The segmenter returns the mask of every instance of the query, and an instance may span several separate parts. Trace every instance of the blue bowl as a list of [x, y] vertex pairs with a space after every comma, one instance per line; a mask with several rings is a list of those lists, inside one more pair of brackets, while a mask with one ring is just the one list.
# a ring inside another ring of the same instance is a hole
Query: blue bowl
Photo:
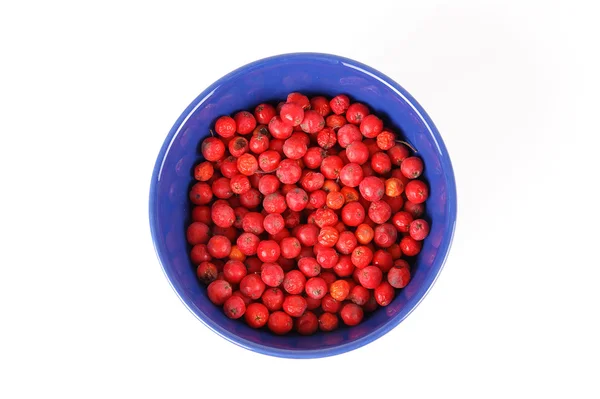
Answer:
[[[310, 53], [295, 53], [266, 58], [239, 68], [215, 82], [196, 98], [180, 116], [166, 138], [157, 158], [152, 177], [149, 202], [149, 215], [152, 239], [165, 274], [173, 288], [190, 311], [205, 325], [224, 338], [242, 347], [268, 355], [291, 358], [314, 358], [340, 354], [360, 347], [382, 336], [396, 326], [412, 312], [431, 288], [442, 268], [451, 245], [457, 212], [455, 179], [450, 159], [441, 137], [430, 118], [412, 96], [387, 76], [361, 63], [334, 55]], [[391, 304], [374, 312], [359, 325], [351, 328], [343, 327], [334, 332], [316, 334], [312, 336], [275, 336], [268, 331], [252, 329], [242, 322], [228, 319], [221, 310], [208, 300], [205, 287], [197, 281], [194, 267], [189, 260], [185, 232], [190, 220], [190, 205], [187, 192], [193, 183], [193, 167], [200, 159], [199, 143], [209, 135], [209, 130], [219, 116], [254, 107], [261, 102], [276, 102], [286, 98], [287, 94], [295, 91], [332, 96], [342, 93], [349, 95], [352, 100], [365, 103], [416, 148], [425, 165], [424, 177], [430, 186], [430, 197], [426, 204], [426, 219], [430, 220], [431, 230], [412, 269], [413, 278], [406, 288], [402, 289]]]

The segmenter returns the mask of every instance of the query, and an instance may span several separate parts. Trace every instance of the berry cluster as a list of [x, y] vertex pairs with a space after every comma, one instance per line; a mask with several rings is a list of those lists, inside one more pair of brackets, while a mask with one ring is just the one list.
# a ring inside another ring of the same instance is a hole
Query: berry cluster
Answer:
[[420, 252], [423, 240], [429, 234], [429, 224], [422, 217], [430, 189], [421, 178], [424, 165], [410, 150], [367, 106], [340, 94], [330, 100], [322, 96], [309, 98], [300, 93], [292, 93], [276, 107], [269, 104], [259, 104], [253, 112], [241, 111], [232, 116], [222, 116], [216, 121], [213, 134], [202, 142], [201, 149], [204, 160], [194, 168], [195, 183], [188, 194], [193, 205], [192, 221], [187, 230], [187, 239], [191, 247], [190, 257], [197, 270], [198, 279], [206, 284], [209, 299], [233, 319], [243, 318], [253, 328], [266, 327], [276, 334], [285, 334], [293, 330], [304, 335], [337, 329], [340, 317], [345, 325], [354, 326], [362, 321], [364, 314], [391, 303], [398, 289], [405, 287], [411, 278], [409, 260]]

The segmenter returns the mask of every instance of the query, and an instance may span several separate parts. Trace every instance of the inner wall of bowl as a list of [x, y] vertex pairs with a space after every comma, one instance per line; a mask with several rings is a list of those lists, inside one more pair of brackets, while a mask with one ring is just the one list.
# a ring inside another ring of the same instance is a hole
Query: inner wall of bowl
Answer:
[[[255, 65], [241, 73], [235, 74], [204, 97], [189, 114], [170, 143], [159, 172], [156, 193], [156, 218], [157, 248], [166, 271], [175, 287], [192, 311], [203, 318], [209, 327], [232, 339], [231, 334], [239, 337], [243, 344], [291, 350], [320, 350], [359, 340], [390, 323], [396, 323], [407, 315], [428, 289], [443, 261], [444, 251], [438, 251], [447, 232], [452, 231], [452, 222], [449, 217], [446, 196], [448, 181], [441, 158], [447, 159], [447, 154], [443, 154], [425, 122], [416, 110], [397, 90], [369, 72], [351, 64], [332, 60], [327, 58], [306, 60], [292, 58], [284, 61]], [[353, 100], [365, 103], [376, 113], [383, 116], [390, 126], [415, 147], [425, 163], [424, 176], [431, 188], [431, 196], [427, 203], [425, 218], [431, 223], [431, 231], [413, 268], [413, 279], [407, 287], [400, 291], [392, 303], [370, 315], [366, 321], [353, 328], [343, 328], [328, 334], [318, 333], [311, 337], [275, 336], [268, 332], [251, 329], [242, 322], [228, 319], [219, 308], [210, 303], [206, 295], [206, 290], [196, 279], [194, 267], [189, 260], [185, 232], [190, 219], [190, 205], [187, 192], [193, 183], [192, 169], [200, 159], [199, 143], [207, 136], [217, 117], [241, 110], [252, 110], [258, 103], [282, 101], [292, 91], [330, 96], [345, 93]]]

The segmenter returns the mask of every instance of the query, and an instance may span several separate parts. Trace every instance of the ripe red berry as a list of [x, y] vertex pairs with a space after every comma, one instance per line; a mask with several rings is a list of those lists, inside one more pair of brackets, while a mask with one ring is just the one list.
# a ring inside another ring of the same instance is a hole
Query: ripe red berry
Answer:
[[391, 206], [385, 201], [380, 200], [371, 202], [369, 208], [368, 213], [369, 219], [378, 224], [382, 224], [388, 221], [392, 214]]
[[351, 255], [343, 255], [339, 257], [337, 264], [332, 268], [335, 274], [340, 277], [347, 277], [351, 276], [355, 268], [351, 260]]
[[338, 179], [340, 172], [344, 165], [342, 160], [339, 156], [331, 155], [324, 158], [320, 167], [320, 171], [326, 179]]
[[301, 176], [302, 170], [298, 164], [295, 160], [287, 159], [283, 159], [280, 163], [278, 168], [276, 174], [280, 181], [285, 184], [294, 184], [299, 181]]
[[330, 101], [330, 105], [331, 109], [336, 115], [340, 115], [345, 113], [350, 105], [350, 99], [345, 95], [341, 94], [336, 96]]
[[296, 319], [295, 326], [295, 330], [301, 335], [305, 335], [305, 336], [314, 334], [318, 330], [319, 324], [317, 316], [311, 311], [307, 310], [302, 316]]
[[233, 295], [224, 302], [223, 309], [226, 316], [232, 319], [238, 319], [243, 316], [246, 310], [246, 305], [244, 301], [240, 296], [237, 295], [233, 296]]
[[369, 158], [369, 152], [367, 146], [361, 141], [355, 141], [347, 146], [346, 151], [346, 155], [349, 161], [361, 165], [365, 163]]
[[392, 164], [388, 155], [383, 152], [378, 152], [373, 154], [371, 158], [371, 167], [376, 174], [384, 175], [388, 174], [391, 170]]
[[197, 165], [194, 170], [194, 176], [196, 180], [201, 181], [206, 181], [210, 179], [213, 175], [214, 173], [214, 168], [212, 163], [208, 161], [206, 161]]
[[410, 270], [407, 262], [402, 259], [396, 261], [395, 266], [390, 269], [387, 275], [387, 280], [390, 285], [395, 288], [404, 288], [409, 282], [411, 277]]
[[285, 199], [288, 207], [293, 211], [297, 211], [297, 212], [301, 211], [306, 208], [309, 201], [309, 197], [307, 193], [303, 189], [299, 188], [294, 188], [286, 194]]
[[321, 115], [321, 116], [325, 117], [331, 113], [331, 108], [329, 102], [325, 97], [321, 96], [317, 96], [310, 99], [310, 108], [312, 109]]
[[340, 315], [344, 323], [349, 326], [354, 326], [358, 324], [363, 320], [364, 314], [363, 309], [359, 306], [353, 303], [348, 303], [343, 306], [341, 312], [340, 310]]
[[229, 138], [234, 136], [237, 128], [235, 120], [229, 116], [220, 116], [215, 123], [215, 130], [218, 135], [224, 138]]
[[247, 306], [245, 314], [245, 319], [248, 325], [253, 328], [260, 328], [267, 324], [269, 316], [269, 311], [265, 305], [261, 303], [255, 302]]
[[301, 124], [304, 118], [304, 109], [299, 105], [295, 103], [285, 103], [281, 108], [279, 115], [282, 121], [292, 126], [297, 126]]
[[196, 271], [197, 276], [199, 280], [205, 284], [209, 284], [217, 279], [218, 271], [216, 265], [208, 261], [204, 261], [199, 264]]
[[305, 285], [305, 291], [307, 296], [314, 299], [321, 299], [327, 294], [328, 290], [326, 281], [319, 277], [313, 277], [309, 278]]
[[326, 126], [331, 128], [335, 130], [340, 128], [346, 124], [347, 122], [345, 117], [341, 115], [328, 115], [326, 119]]
[[283, 292], [280, 288], [267, 288], [264, 292], [261, 298], [262, 303], [266, 306], [268, 310], [272, 312], [281, 309], [285, 296]]
[[293, 320], [288, 314], [282, 311], [275, 311], [269, 316], [267, 325], [270, 331], [278, 335], [284, 335], [291, 331], [294, 325]]
[[411, 157], [405, 158], [402, 162], [400, 166], [401, 173], [406, 177], [410, 179], [415, 179], [419, 177], [423, 172], [424, 165], [420, 157], [413, 156]]
[[[315, 258], [310, 256], [302, 258], [298, 260], [297, 265], [299, 270], [307, 277], [314, 277], [319, 275], [321, 271], [321, 267]], [[310, 247], [305, 247], [308, 248]]]
[[282, 284], [284, 277], [284, 272], [280, 265], [276, 263], [263, 263], [261, 270], [261, 279], [267, 286], [272, 287], [277, 287]]
[[321, 266], [322, 268], [327, 269], [333, 268], [337, 263], [339, 259], [339, 256], [335, 249], [327, 247], [323, 247], [323, 248], [317, 251], [316, 256], [317, 261]]
[[232, 293], [232, 287], [230, 283], [224, 280], [215, 280], [208, 285], [207, 292], [210, 301], [216, 305], [220, 306], [224, 304], [227, 299], [231, 297]]
[[341, 302], [345, 300], [349, 294], [350, 290], [350, 286], [348, 282], [344, 280], [337, 280], [329, 286], [329, 292], [331, 297], [339, 302]]
[[281, 255], [282, 257], [288, 259], [293, 259], [299, 256], [301, 249], [301, 245], [299, 240], [295, 237], [285, 237], [280, 241]]
[[351, 261], [356, 268], [362, 269], [371, 264], [373, 257], [373, 252], [369, 247], [365, 246], [357, 246], [353, 251], [351, 255]]
[[[268, 129], [272, 136], [277, 139], [286, 139], [290, 137], [293, 131], [293, 126], [289, 124], [282, 120], [279, 116], [274, 116], [268, 124]], [[271, 143], [273, 144], [274, 139]]]
[[228, 149], [231, 155], [237, 158], [249, 151], [249, 144], [246, 138], [240, 136], [236, 136], [228, 142]]
[[240, 292], [250, 298], [255, 300], [261, 297], [265, 289], [265, 284], [261, 278], [258, 274], [249, 274], [244, 276], [240, 282]]
[[201, 146], [201, 150], [202, 154], [207, 161], [215, 162], [219, 160], [224, 156], [225, 152], [225, 146], [222, 140], [216, 137], [207, 137], [203, 142]]
[[304, 118], [300, 125], [303, 131], [310, 134], [318, 133], [320, 131], [325, 127], [325, 122], [323, 116], [317, 112], [313, 110], [309, 110], [304, 113]]
[[411, 236], [406, 236], [401, 239], [400, 244], [399, 244], [403, 254], [407, 256], [415, 256], [421, 251], [422, 241], [415, 241]]
[[255, 129], [256, 125], [256, 120], [253, 115], [249, 112], [245, 111], [242, 111], [235, 114], [234, 117], [237, 127], [237, 133], [244, 135], [251, 133]]
[[393, 264], [393, 258], [391, 254], [387, 251], [382, 249], [379, 249], [374, 253], [372, 263], [381, 269], [383, 273], [387, 272], [392, 268]]
[[307, 303], [305, 298], [299, 295], [292, 294], [285, 297], [282, 307], [283, 311], [289, 315], [293, 317], [299, 317], [303, 315], [307, 307]]
[[422, 203], [417, 204], [408, 200], [404, 203], [403, 210], [409, 213], [414, 217], [412, 218], [420, 218], [424, 213], [424, 204]]
[[286, 101], [288, 103], [293, 103], [297, 104], [303, 108], [304, 110], [308, 110], [310, 107], [310, 103], [308, 97], [302, 94], [297, 92], [293, 92], [293, 93], [288, 94]]
[[377, 287], [381, 283], [383, 275], [382, 270], [375, 266], [367, 266], [360, 270], [358, 276], [360, 284], [364, 287], [368, 289], [373, 289]]
[[245, 266], [241, 261], [234, 260], [230, 260], [225, 263], [223, 269], [223, 273], [226, 281], [232, 284], [239, 284], [242, 280], [247, 274], [247, 270]]
[[254, 112], [255, 117], [258, 123], [264, 125], [268, 124], [273, 117], [277, 114], [274, 107], [272, 105], [263, 103], [258, 105], [255, 109]]
[[285, 196], [278, 192], [266, 195], [263, 200], [263, 207], [266, 212], [271, 213], [276, 213], [281, 214], [287, 209], [286, 198]]
[[362, 117], [360, 124], [360, 130], [364, 137], [369, 138], [375, 138], [382, 132], [383, 128], [383, 123], [381, 119], [374, 115], [370, 114]]
[[270, 240], [266, 240], [260, 242], [257, 249], [257, 255], [260, 260], [264, 262], [276, 262], [280, 255], [280, 248], [277, 242]]
[[359, 190], [363, 198], [369, 201], [377, 201], [382, 199], [385, 192], [385, 187], [383, 182], [377, 177], [369, 176], [364, 178], [361, 182], [359, 186]]
[[412, 238], [418, 241], [422, 241], [428, 236], [429, 232], [429, 224], [423, 219], [419, 219], [412, 221], [409, 227], [409, 233]]
[[291, 270], [285, 274], [283, 285], [283, 289], [289, 294], [296, 294], [294, 295], [301, 294], [304, 290], [306, 281], [306, 277], [298, 270]]
[[329, 128], [325, 128], [318, 132], [317, 137], [317, 142], [320, 147], [324, 149], [329, 149], [333, 147], [337, 142], [337, 138], [336, 134], [333, 129]]
[[268, 130], [266, 126], [260, 124], [254, 131], [250, 139], [249, 144], [249, 150], [256, 154], [260, 154], [268, 150], [270, 142], [268, 134]]
[[360, 103], [352, 103], [348, 108], [346, 112], [346, 118], [348, 122], [356, 125], [359, 125], [366, 116], [369, 115], [369, 110], [364, 104]]
[[426, 201], [429, 195], [429, 190], [427, 186], [423, 181], [419, 180], [412, 180], [408, 182], [405, 188], [405, 193], [407, 200], [415, 204], [420, 204]]
[[326, 155], [325, 150], [320, 147], [312, 147], [307, 150], [306, 154], [302, 158], [304, 163], [307, 168], [314, 169], [319, 168], [323, 160]]
[[230, 240], [226, 237], [222, 235], [215, 235], [209, 239], [207, 246], [207, 250], [212, 257], [220, 259], [228, 257], [230, 253], [231, 249], [231, 244]]
[[375, 244], [382, 248], [388, 248], [397, 241], [397, 231], [393, 225], [389, 223], [385, 223], [375, 227], [374, 232], [374, 240]]
[[395, 134], [387, 130], [383, 130], [376, 138], [376, 143], [378, 147], [378, 148], [384, 151], [390, 150], [395, 144]]
[[346, 204], [342, 209], [341, 214], [342, 221], [349, 226], [355, 227], [359, 225], [364, 222], [365, 216], [365, 211], [363, 206], [357, 201]]
[[356, 285], [350, 290], [350, 294], [348, 295], [348, 299], [354, 303], [360, 306], [365, 305], [368, 301], [370, 297], [370, 291], [361, 285]]
[[386, 281], [382, 281], [374, 290], [374, 295], [375, 299], [380, 306], [386, 306], [391, 303], [395, 296], [395, 291], [393, 287]]
[[229, 205], [226, 201], [219, 200], [213, 204], [211, 211], [211, 218], [214, 224], [217, 226], [225, 228], [231, 227], [235, 221], [235, 214], [233, 209]]

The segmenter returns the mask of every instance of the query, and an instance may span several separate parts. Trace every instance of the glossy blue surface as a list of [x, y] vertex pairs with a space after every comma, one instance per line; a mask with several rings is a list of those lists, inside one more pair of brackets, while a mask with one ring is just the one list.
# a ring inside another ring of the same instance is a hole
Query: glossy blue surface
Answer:
[[[451, 162], [441, 137], [426, 113], [412, 97], [394, 81], [372, 68], [352, 60], [327, 54], [298, 53], [277, 56], [257, 61], [240, 68], [220, 79], [198, 96], [177, 120], [164, 142], [157, 159], [151, 180], [149, 213], [152, 238], [165, 274], [184, 304], [208, 327], [226, 339], [248, 349], [265, 354], [293, 358], [311, 358], [335, 355], [363, 346], [391, 330], [413, 311], [432, 286], [441, 270], [451, 244], [456, 218], [456, 190]], [[387, 307], [379, 309], [358, 326], [308, 337], [290, 336], [282, 337], [249, 328], [242, 322], [228, 319], [219, 308], [210, 303], [206, 295], [206, 289], [197, 282], [194, 268], [189, 259], [185, 231], [190, 219], [190, 205], [188, 201], [188, 189], [193, 184], [192, 169], [200, 159], [199, 144], [208, 134], [217, 117], [245, 109], [252, 110], [258, 103], [280, 101], [293, 91], [332, 96], [342, 93], [368, 105], [417, 149], [426, 166], [424, 175], [430, 186], [431, 196], [427, 203], [426, 217], [431, 223], [431, 230], [413, 269], [413, 279]]]

